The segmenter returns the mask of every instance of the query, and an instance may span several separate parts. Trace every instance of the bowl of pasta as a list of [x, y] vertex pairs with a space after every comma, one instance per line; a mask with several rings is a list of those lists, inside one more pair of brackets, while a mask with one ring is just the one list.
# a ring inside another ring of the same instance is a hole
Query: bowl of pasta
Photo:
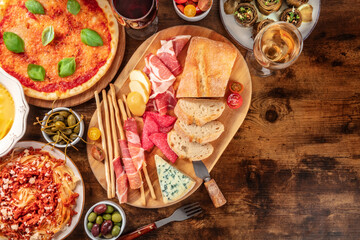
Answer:
[[27, 117], [29, 112], [29, 107], [26, 101], [23, 89], [21, 85], [18, 80], [8, 74], [2, 69], [0, 67], [0, 157], [6, 155], [13, 147], [23, 136], [25, 134], [26, 128]]

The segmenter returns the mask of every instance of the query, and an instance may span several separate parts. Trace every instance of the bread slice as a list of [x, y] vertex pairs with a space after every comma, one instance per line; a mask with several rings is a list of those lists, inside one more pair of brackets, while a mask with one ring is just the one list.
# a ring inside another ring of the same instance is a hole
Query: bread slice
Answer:
[[189, 125], [179, 120], [177, 120], [174, 126], [174, 128], [176, 132], [184, 137], [188, 138], [190, 142], [194, 141], [201, 144], [208, 143], [217, 139], [218, 139], [224, 130], [224, 126], [221, 122], [217, 121], [212, 121], [202, 126], [198, 126], [194, 124]]
[[216, 41], [202, 37], [193, 37], [190, 42], [185, 63], [184, 70], [181, 77], [178, 90], [176, 95], [178, 98], [189, 97], [224, 97], [226, 87], [232, 71], [233, 66], [237, 57], [238, 51], [233, 45], [220, 41]]
[[223, 112], [225, 108], [225, 104], [223, 101], [214, 99], [179, 99], [175, 107], [174, 111], [179, 120], [189, 125], [194, 123], [199, 126], [201, 126], [207, 123], [220, 117]]
[[207, 158], [208, 157], [212, 154], [214, 149], [212, 145], [208, 143], [204, 144], [200, 144], [195, 142], [191, 142], [186, 138], [178, 134], [176, 131], [172, 130], [172, 131], [168, 133], [168, 143], [170, 147], [179, 157], [180, 158], [188, 159], [192, 161], [202, 160]]

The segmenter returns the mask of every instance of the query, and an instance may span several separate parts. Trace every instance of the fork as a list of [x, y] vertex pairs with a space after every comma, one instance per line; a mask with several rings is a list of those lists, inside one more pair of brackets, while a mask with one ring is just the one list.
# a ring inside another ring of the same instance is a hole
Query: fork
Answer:
[[143, 235], [147, 233], [163, 226], [171, 222], [176, 221], [181, 221], [186, 220], [203, 212], [198, 202], [193, 203], [185, 205], [177, 209], [172, 215], [168, 217], [147, 225], [140, 228], [132, 232], [120, 237], [119, 240], [129, 240], [134, 239]]

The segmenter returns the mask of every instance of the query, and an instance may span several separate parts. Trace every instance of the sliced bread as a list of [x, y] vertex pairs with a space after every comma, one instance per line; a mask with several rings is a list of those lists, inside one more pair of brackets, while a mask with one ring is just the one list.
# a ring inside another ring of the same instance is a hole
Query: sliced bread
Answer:
[[194, 124], [189, 125], [179, 120], [177, 120], [174, 126], [175, 131], [184, 137], [189, 138], [187, 139], [191, 142], [195, 141], [201, 144], [208, 143], [217, 139], [218, 139], [224, 130], [224, 126], [221, 122], [217, 121], [213, 121], [209, 122], [202, 126], [198, 126]]
[[223, 112], [225, 108], [225, 104], [223, 101], [214, 99], [179, 99], [175, 107], [174, 111], [179, 120], [189, 125], [194, 123], [199, 126], [201, 126], [207, 123], [220, 117]]
[[168, 133], [168, 143], [170, 147], [179, 157], [179, 158], [183, 158], [188, 159], [192, 161], [202, 160], [205, 159], [211, 155], [213, 151], [214, 150], [212, 145], [208, 143], [204, 144], [200, 144], [195, 142], [190, 142], [187, 138], [180, 135], [175, 131], [173, 129], [172, 131]]

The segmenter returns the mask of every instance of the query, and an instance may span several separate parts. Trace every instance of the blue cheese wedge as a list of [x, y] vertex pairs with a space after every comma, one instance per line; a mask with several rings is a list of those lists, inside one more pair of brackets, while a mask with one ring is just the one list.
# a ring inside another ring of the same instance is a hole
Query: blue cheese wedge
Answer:
[[155, 155], [155, 160], [157, 171], [159, 181], [162, 195], [164, 203], [169, 203], [175, 201], [179, 199], [188, 193], [195, 185], [195, 181], [188, 176], [184, 174], [157, 155]]

